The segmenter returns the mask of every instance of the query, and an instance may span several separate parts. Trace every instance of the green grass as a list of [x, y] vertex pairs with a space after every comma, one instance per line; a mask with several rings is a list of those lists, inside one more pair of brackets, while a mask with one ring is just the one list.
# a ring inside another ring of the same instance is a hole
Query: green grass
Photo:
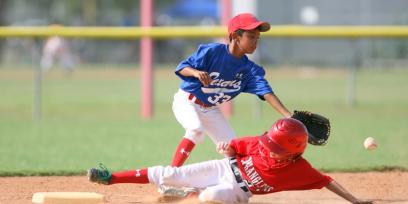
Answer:
[[[128, 69], [81, 69], [69, 76], [65, 76], [57, 69], [44, 76], [42, 98], [42, 121], [32, 121], [33, 75], [30, 70], [2, 68], [0, 74], [0, 176], [19, 175], [63, 175], [80, 174], [101, 161], [114, 170], [170, 163], [174, 150], [184, 131], [176, 121], [171, 111], [172, 96], [178, 88], [179, 80], [170, 70], [161, 70], [155, 73], [155, 117], [151, 120], [140, 119], [140, 76], [137, 71]], [[309, 146], [304, 156], [316, 167], [328, 171], [354, 171], [385, 170], [394, 168], [408, 169], [408, 151], [406, 147], [408, 132], [408, 94], [408, 70], [375, 71], [359, 71], [357, 76], [356, 105], [351, 107], [346, 104], [347, 82], [347, 73], [340, 70], [317, 70], [302, 76], [303, 70], [288, 70], [274, 69], [269, 71], [267, 77], [279, 97], [289, 109], [309, 110], [328, 116], [332, 123], [332, 133], [328, 144], [323, 147]], [[264, 132], [280, 116], [265, 103], [261, 105], [262, 115], [258, 117], [255, 113], [256, 98], [245, 93], [234, 101], [234, 115], [231, 119], [231, 124], [238, 135], [254, 135]], [[208, 138], [202, 145], [198, 145], [188, 162], [194, 162], [222, 157], [214, 152], [214, 146]], [[363, 140], [369, 136], [375, 137], [379, 146], [377, 150], [369, 152], [362, 147]]]

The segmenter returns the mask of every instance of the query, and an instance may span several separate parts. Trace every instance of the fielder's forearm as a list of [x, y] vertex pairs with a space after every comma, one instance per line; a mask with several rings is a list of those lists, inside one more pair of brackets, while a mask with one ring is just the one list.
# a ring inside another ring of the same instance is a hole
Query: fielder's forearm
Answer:
[[190, 77], [195, 75], [194, 74], [197, 70], [194, 69], [190, 67], [186, 67], [179, 71], [180, 74], [186, 77]]
[[277, 111], [287, 118], [291, 117], [292, 113], [284, 106], [276, 95], [272, 93], [269, 93], [264, 95], [265, 100]]

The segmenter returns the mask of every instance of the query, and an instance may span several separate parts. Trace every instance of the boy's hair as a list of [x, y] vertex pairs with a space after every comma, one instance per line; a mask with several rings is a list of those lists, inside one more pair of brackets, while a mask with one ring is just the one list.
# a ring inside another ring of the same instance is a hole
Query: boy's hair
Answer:
[[[245, 31], [246, 30], [241, 29], [239, 29], [233, 32], [235, 33], [239, 36], [242, 36]], [[233, 41], [232, 40], [232, 35], [233, 34], [229, 35], [229, 42]]]
[[[244, 32], [247, 30], [239, 29], [233, 32], [237, 34], [237, 35], [242, 37]], [[229, 42], [233, 41], [232, 40], [232, 35], [233, 34], [229, 35]], [[255, 27], [256, 30], [261, 30], [259, 25], [256, 29]]]

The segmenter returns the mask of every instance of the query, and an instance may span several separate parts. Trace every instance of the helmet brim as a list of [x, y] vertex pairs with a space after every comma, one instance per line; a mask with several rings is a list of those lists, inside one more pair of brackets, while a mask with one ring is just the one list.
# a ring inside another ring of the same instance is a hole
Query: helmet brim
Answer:
[[268, 137], [267, 133], [263, 134], [264, 135], [259, 136], [259, 139], [263, 146], [264, 146], [270, 150], [272, 152], [276, 154], [284, 154], [289, 152], [284, 148], [273, 141]]

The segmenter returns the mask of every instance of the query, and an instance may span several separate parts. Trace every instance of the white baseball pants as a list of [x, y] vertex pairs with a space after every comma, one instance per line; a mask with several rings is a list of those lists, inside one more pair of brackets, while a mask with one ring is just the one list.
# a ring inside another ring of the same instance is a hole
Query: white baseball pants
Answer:
[[206, 108], [194, 103], [188, 99], [189, 93], [180, 89], [174, 96], [173, 106], [172, 108], [175, 116], [178, 122], [182, 125], [186, 132], [184, 137], [192, 141], [196, 144], [203, 141], [206, 133], [212, 140], [215, 144], [219, 142], [228, 142], [236, 137], [236, 135], [221, 111], [218, 106]]
[[188, 187], [202, 189], [199, 194], [199, 200], [202, 202], [211, 201], [215, 201], [229, 204], [230, 203], [247, 203], [252, 195], [250, 192], [244, 192], [240, 187], [235, 178], [230, 166], [228, 158], [218, 160], [214, 160], [182, 166], [183, 167], [160, 166], [150, 167], [148, 170], [148, 175], [149, 181], [157, 186], [163, 185], [181, 187]]

